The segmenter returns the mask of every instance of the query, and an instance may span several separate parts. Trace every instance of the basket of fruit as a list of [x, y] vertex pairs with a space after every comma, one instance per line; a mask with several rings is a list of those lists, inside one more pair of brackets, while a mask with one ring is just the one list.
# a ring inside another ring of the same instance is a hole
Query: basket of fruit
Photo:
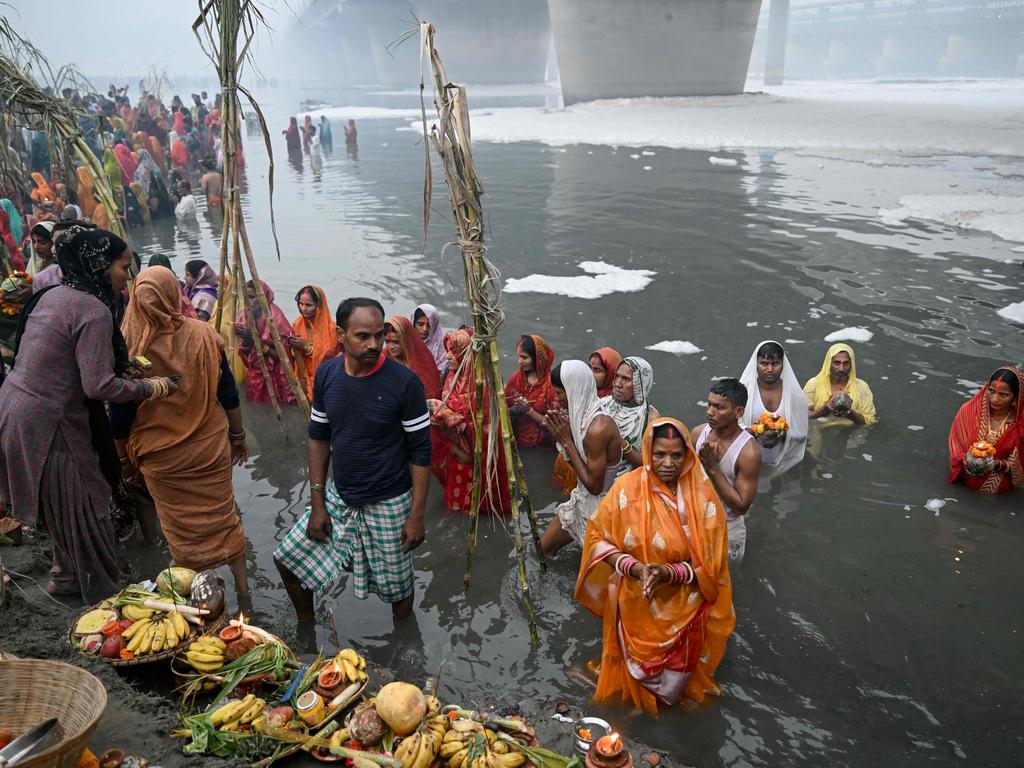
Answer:
[[766, 448], [774, 448], [783, 442], [789, 429], [789, 425], [785, 418], [779, 414], [770, 413], [766, 412], [762, 414], [751, 427], [751, 431], [758, 443]]
[[104, 659], [114, 666], [134, 666], [172, 658], [183, 645], [189, 644], [201, 634], [217, 627], [224, 619], [222, 580], [212, 570], [199, 574], [185, 568], [171, 568], [161, 572], [154, 584], [137, 584], [129, 586], [119, 594], [86, 609], [77, 615], [69, 631], [69, 642], [83, 655]]
[[995, 463], [996, 450], [994, 446], [986, 441], [979, 441], [972, 444], [966, 453], [964, 462], [966, 470], [971, 474], [977, 476], [985, 475], [994, 469]]

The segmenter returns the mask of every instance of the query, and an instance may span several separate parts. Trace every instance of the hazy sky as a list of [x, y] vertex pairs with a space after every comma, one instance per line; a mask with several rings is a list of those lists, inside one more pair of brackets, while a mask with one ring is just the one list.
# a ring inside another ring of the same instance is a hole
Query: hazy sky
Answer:
[[[89, 76], [129, 76], [145, 74], [151, 65], [167, 69], [170, 75], [199, 76], [206, 74], [215, 79], [214, 67], [203, 54], [190, 28], [198, 14], [198, 0], [89, 0], [85, 2], [70, 0], [7, 0], [0, 8], [15, 28], [43, 51], [54, 67], [71, 62]], [[271, 27], [284, 29], [292, 19], [283, 1], [263, 0], [262, 7]], [[273, 38], [265, 37], [261, 42], [265, 53], [270, 53]]]

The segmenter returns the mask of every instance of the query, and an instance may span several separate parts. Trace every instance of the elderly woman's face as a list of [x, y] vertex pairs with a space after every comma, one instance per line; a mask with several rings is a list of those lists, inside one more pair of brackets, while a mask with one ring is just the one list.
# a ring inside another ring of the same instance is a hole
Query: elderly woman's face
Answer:
[[686, 457], [686, 447], [683, 439], [679, 436], [668, 438], [660, 437], [654, 438], [652, 450], [652, 469], [655, 475], [671, 488], [675, 485], [681, 473]]

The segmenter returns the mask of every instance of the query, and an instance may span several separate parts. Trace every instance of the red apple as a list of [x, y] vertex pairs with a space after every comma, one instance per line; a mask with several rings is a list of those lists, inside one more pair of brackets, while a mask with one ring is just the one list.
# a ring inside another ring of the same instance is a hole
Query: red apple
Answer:
[[100, 654], [105, 657], [111, 659], [119, 658], [123, 645], [121, 635], [115, 634], [106, 638], [103, 643], [100, 650]]

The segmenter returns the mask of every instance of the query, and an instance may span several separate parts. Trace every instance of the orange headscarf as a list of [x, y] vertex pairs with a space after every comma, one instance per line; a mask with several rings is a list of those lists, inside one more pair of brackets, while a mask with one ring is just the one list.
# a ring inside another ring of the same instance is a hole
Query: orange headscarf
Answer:
[[[337, 356], [339, 343], [336, 324], [332, 318], [325, 293], [322, 288], [315, 286], [305, 286], [300, 290], [299, 295], [310, 289], [316, 294], [317, 306], [313, 321], [307, 321], [301, 314], [292, 325], [293, 333], [312, 344], [312, 352], [308, 355], [303, 355], [303, 363], [305, 367], [307, 398], [311, 400], [316, 369], [325, 360]], [[295, 367], [296, 376], [303, 381], [297, 363]]]
[[415, 372], [421, 381], [424, 388], [426, 399], [436, 399], [440, 397], [442, 384], [433, 356], [426, 344], [416, 330], [409, 318], [402, 316], [393, 316], [386, 321], [386, 325], [390, 327], [398, 336], [405, 357], [404, 361], [399, 361]]
[[45, 202], [54, 202], [57, 198], [41, 172], [34, 172], [30, 174], [36, 186], [31, 192], [31, 197], [34, 202], [41, 205]]
[[[631, 675], [622, 653], [647, 676], [656, 676], [661, 672], [690, 673], [682, 692], [689, 698], [702, 702], [706, 693], [721, 693], [712, 676], [724, 654], [726, 642], [735, 624], [729, 571], [726, 518], [722, 505], [697, 457], [685, 426], [673, 418], [655, 419], [643, 437], [643, 465], [618, 479], [606, 496], [588, 526], [575, 596], [577, 601], [604, 621], [602, 657], [596, 699], [631, 699], [636, 707], [655, 713], [659, 699]], [[651, 599], [643, 598], [639, 581], [619, 575], [603, 558], [619, 550], [648, 565], [690, 561], [697, 575], [690, 585], [660, 584]], [[687, 454], [676, 488], [671, 489], [651, 471], [654, 428], [671, 424], [684, 438]], [[688, 532], [684, 530], [680, 515], [684, 513]]]
[[149, 150], [151, 155], [154, 159], [160, 169], [163, 173], [167, 172], [163, 147], [157, 139], [153, 136], [148, 137]]
[[606, 373], [604, 384], [598, 388], [597, 393], [599, 398], [611, 394], [614, 375], [616, 370], [623, 360], [622, 356], [615, 350], [611, 348], [605, 347], [596, 350], [591, 354], [590, 358], [596, 355], [600, 358]]
[[77, 174], [79, 181], [79, 188], [77, 198], [77, 203], [81, 209], [84, 216], [89, 219], [93, 219], [93, 214], [98, 204], [93, 195], [94, 186], [92, 178], [85, 166], [79, 166], [77, 169]]

